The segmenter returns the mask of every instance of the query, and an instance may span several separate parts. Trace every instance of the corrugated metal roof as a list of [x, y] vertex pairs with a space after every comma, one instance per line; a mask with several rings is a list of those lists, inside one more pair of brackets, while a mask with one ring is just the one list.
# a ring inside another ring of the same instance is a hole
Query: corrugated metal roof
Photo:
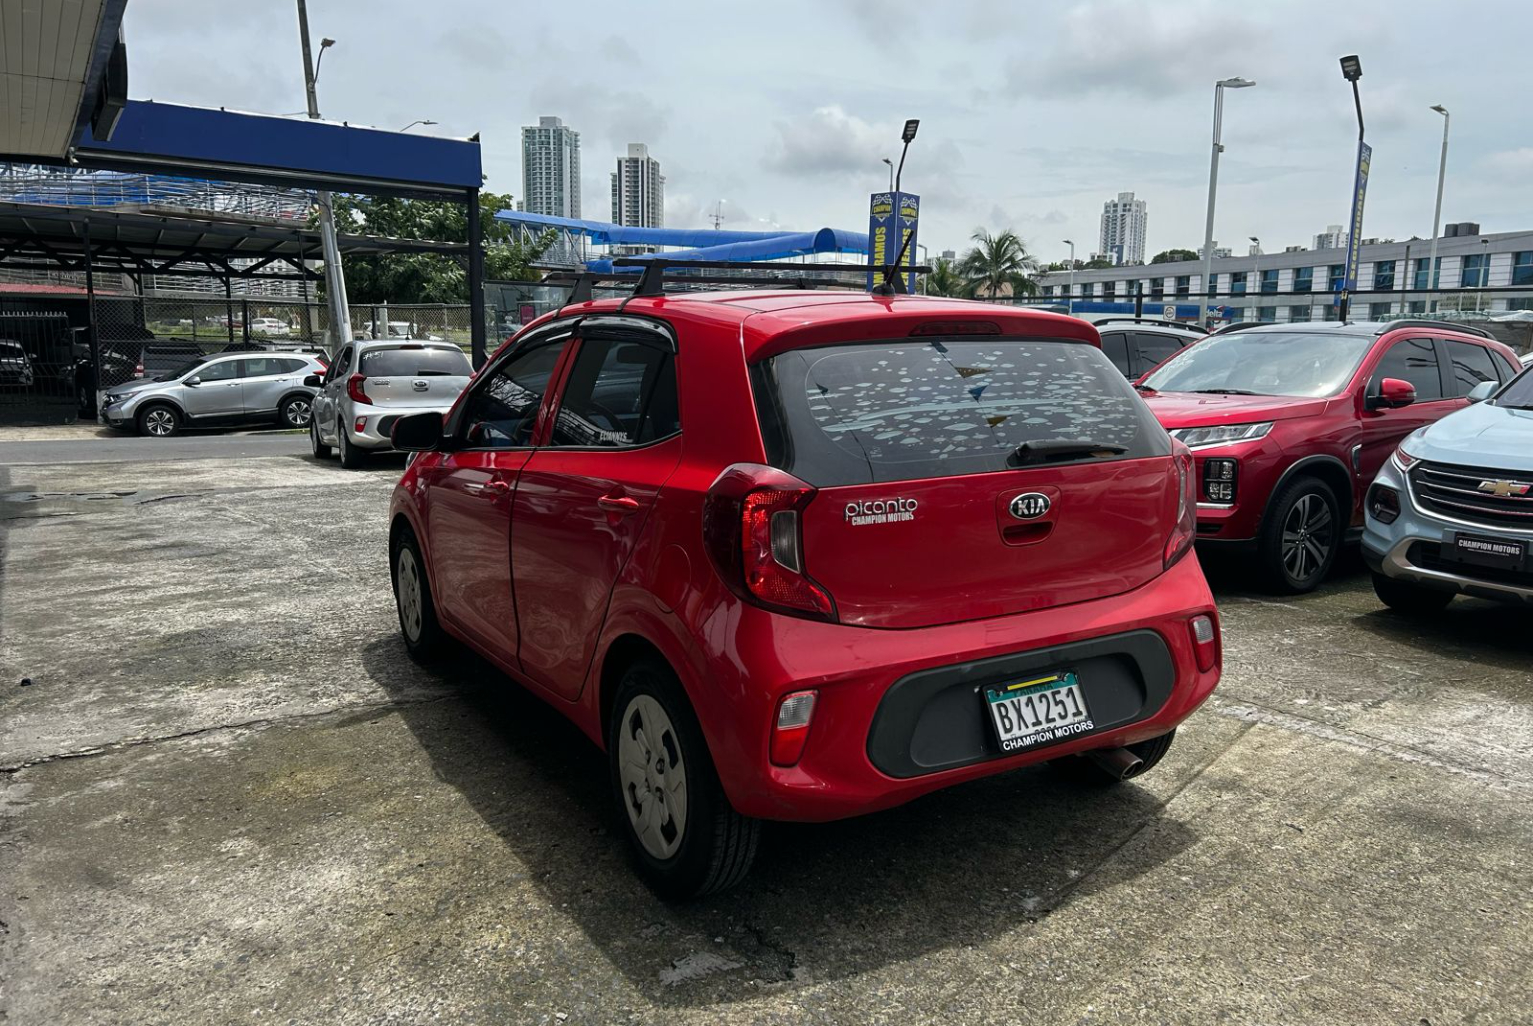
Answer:
[[0, 153], [63, 157], [72, 141], [86, 87], [104, 6], [104, 0], [0, 0]]

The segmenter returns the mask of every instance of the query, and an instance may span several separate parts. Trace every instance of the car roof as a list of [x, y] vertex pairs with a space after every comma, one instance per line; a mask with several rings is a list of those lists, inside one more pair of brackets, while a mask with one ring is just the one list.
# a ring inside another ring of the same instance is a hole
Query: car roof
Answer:
[[1482, 341], [1497, 341], [1475, 332], [1468, 327], [1459, 328], [1449, 323], [1433, 323], [1404, 320], [1400, 321], [1296, 322], [1270, 323], [1249, 326], [1223, 332], [1227, 335], [1249, 333], [1317, 334], [1364, 336], [1376, 337], [1396, 331], [1412, 331], [1433, 334], [1455, 334]]

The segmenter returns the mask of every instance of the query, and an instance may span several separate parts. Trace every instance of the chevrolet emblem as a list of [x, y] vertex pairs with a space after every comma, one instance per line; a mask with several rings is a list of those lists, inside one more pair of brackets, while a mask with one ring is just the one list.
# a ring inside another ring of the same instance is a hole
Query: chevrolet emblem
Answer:
[[1526, 483], [1503, 480], [1486, 480], [1479, 483], [1478, 490], [1485, 493], [1493, 494], [1499, 497], [1526, 496], [1533, 489], [1533, 485]]

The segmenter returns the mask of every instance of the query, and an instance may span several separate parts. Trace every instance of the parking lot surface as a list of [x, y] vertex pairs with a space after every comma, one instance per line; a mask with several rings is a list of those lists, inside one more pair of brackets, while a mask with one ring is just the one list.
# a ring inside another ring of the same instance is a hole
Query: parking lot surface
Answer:
[[[559, 716], [467, 653], [428, 671], [409, 661], [398, 638], [387, 571], [385, 510], [400, 458], [348, 473], [285, 442], [234, 457], [250, 440], [229, 437], [176, 448], [114, 450], [119, 441], [8, 443], [0, 473], [0, 1020], [12, 1023], [837, 1023], [1528, 1023], [1533, 1018], [1533, 640], [1526, 611], [1461, 600], [1428, 621], [1384, 612], [1354, 558], [1316, 595], [1281, 600], [1247, 589], [1240, 567], [1210, 566], [1227, 638], [1225, 681], [1154, 773], [1112, 790], [1087, 790], [1041, 767], [939, 793], [893, 811], [830, 825], [771, 827], [755, 870], [740, 889], [690, 906], [662, 904], [631, 874], [607, 794], [605, 759]], [[100, 462], [54, 462], [45, 445], [96, 444]]]

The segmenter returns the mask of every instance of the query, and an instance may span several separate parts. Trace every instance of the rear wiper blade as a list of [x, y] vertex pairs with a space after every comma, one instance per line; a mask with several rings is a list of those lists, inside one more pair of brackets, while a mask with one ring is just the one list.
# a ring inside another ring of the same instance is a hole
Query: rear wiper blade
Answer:
[[1017, 446], [1008, 458], [1008, 463], [1015, 466], [1031, 463], [1056, 461], [1084, 456], [1104, 457], [1124, 454], [1128, 447], [1119, 444], [1080, 440], [1050, 439], [1024, 442]]
[[1215, 389], [1201, 389], [1189, 390], [1189, 394], [1211, 394], [1234, 395], [1263, 395], [1264, 393], [1244, 389], [1224, 388], [1219, 388]]

